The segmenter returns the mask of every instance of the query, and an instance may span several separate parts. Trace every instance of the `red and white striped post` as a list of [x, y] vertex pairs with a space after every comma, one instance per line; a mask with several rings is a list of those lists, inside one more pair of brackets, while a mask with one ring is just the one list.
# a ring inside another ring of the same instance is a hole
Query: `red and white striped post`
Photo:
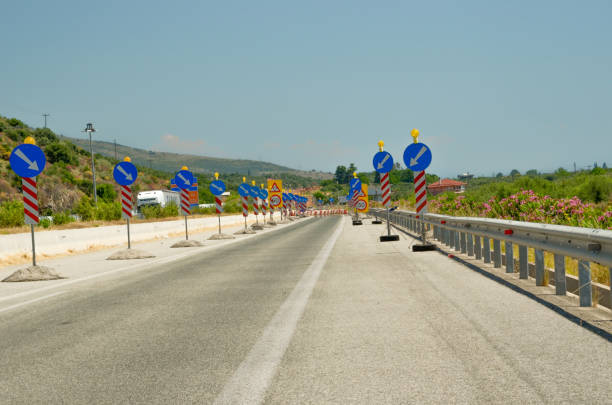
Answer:
[[[262, 199], [264, 198], [260, 199], [262, 215], [263, 217], [263, 223], [265, 226], [266, 222], [267, 206], [267, 199]], [[261, 184], [261, 188], [263, 191], [264, 187], [264, 184]]]
[[189, 191], [186, 189], [181, 189], [181, 196], [180, 194], [181, 199], [180, 203], [181, 205], [180, 209], [185, 221], [185, 228], [186, 240], [188, 240], [188, 231], [187, 216], [192, 214], [191, 213], [190, 202]]
[[245, 232], [247, 229], [247, 218], [249, 213], [248, 208], [248, 196], [241, 196], [242, 212], [243, 213], [245, 228]]
[[[214, 200], [215, 198], [215, 206], [216, 212], [218, 216], [218, 228], [219, 236], [221, 233], [221, 221], [220, 216], [221, 218], [221, 213], [223, 213], [223, 207], [222, 200], [220, 195], [215, 195]], [[214, 172], [215, 180], [218, 180], [219, 176], [218, 172]]]
[[[390, 208], [391, 204], [390, 202], [391, 198], [391, 194], [389, 176], [389, 172], [381, 174], [380, 180], [382, 197], [382, 202], [387, 211], [387, 229], [388, 233], [387, 237], [389, 238], [391, 237], [390, 228]], [[381, 139], [378, 144], [381, 153], [382, 151], [383, 153], [384, 143]]]
[[132, 191], [130, 186], [125, 186], [121, 185], [121, 196], [122, 212], [122, 216], [127, 222], [128, 247], [128, 249], [131, 249], [130, 226], [130, 220], [133, 216], [132, 212], [133, 206], [133, 196]]
[[37, 184], [36, 177], [26, 178], [22, 176], [22, 187], [24, 210], [24, 222], [30, 225], [31, 229], [32, 249], [32, 254], [33, 266], [36, 266], [36, 256], [34, 232], [34, 225], [36, 225], [40, 222], [38, 198], [37, 195]]

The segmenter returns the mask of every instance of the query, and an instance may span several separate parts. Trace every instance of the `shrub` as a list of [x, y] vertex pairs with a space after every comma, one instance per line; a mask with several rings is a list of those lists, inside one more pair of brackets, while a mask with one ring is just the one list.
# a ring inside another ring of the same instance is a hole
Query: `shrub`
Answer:
[[39, 146], [43, 146], [48, 145], [52, 143], [59, 143], [59, 138], [48, 128], [38, 128], [34, 130], [32, 135], [36, 140], [36, 141]]
[[102, 183], [104, 184], [97, 184], [96, 187], [96, 191], [98, 198], [105, 202], [110, 202], [114, 201], [117, 197], [117, 193], [112, 185], [107, 183]]
[[10, 126], [17, 128], [24, 128], [25, 126], [25, 124], [20, 120], [16, 118], [9, 118], [7, 121]]
[[53, 216], [53, 224], [56, 225], [60, 225], [68, 223], [74, 222], [74, 218], [71, 216], [69, 212], [61, 212], [54, 215]]
[[61, 142], [54, 142], [47, 145], [44, 150], [47, 157], [50, 163], [55, 163], [62, 162], [66, 164], [74, 165], [78, 162], [76, 158], [70, 149], [65, 143]]
[[74, 213], [80, 216], [83, 221], [92, 221], [95, 217], [95, 211], [90, 198], [87, 196], [83, 196], [79, 202], [74, 209]]
[[7, 201], [0, 204], [0, 227], [15, 227], [24, 225], [24, 212], [23, 203], [19, 201]]
[[95, 209], [95, 219], [99, 220], [110, 221], [117, 220], [121, 219], [121, 204], [118, 202], [104, 202], [98, 201], [98, 205]]

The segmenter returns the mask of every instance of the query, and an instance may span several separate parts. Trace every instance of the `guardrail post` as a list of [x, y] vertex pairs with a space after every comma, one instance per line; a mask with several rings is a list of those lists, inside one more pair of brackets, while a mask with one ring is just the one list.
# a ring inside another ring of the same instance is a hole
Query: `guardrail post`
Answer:
[[528, 250], [527, 246], [525, 246], [519, 245], [519, 256], [520, 274], [519, 278], [522, 279], [528, 279], [529, 270], [528, 269]]
[[460, 232], [456, 230], [455, 233], [455, 251], [459, 251], [461, 250], [460, 241]]
[[455, 241], [454, 230], [450, 230], [448, 231], [449, 235], [449, 239], [448, 242], [450, 248], [453, 249], [454, 249]]
[[467, 236], [467, 252], [468, 256], [474, 256], [474, 250], [473, 235], [470, 233], [468, 233]]
[[460, 241], [461, 253], [465, 253], [467, 252], [466, 239], [466, 234], [465, 232], [461, 232], [460, 235]]
[[482, 258], [482, 248], [480, 236], [476, 235], [474, 235], [474, 247], [475, 257], [477, 260], [481, 260]]
[[501, 256], [501, 241], [494, 238], [493, 243], [493, 249], [494, 249], [493, 253], [493, 257], [494, 267], [496, 268], [500, 268], [502, 263]]
[[565, 264], [564, 255], [554, 254], [554, 260], [555, 270], [554, 274], [555, 280], [555, 285], [556, 295], [565, 295], [566, 293]]
[[545, 279], [544, 255], [544, 253], [542, 250], [538, 249], [534, 249], [535, 257], [535, 270], [536, 286], [546, 286]]
[[506, 252], [505, 256], [506, 262], [506, 273], [512, 273], [514, 272], [514, 268], [513, 247], [512, 243], [506, 240], [505, 244], [505, 248]]
[[443, 243], [446, 245], [450, 244], [449, 243], [448, 232], [449, 231], [445, 228], [440, 229], [442, 230]]
[[586, 261], [578, 260], [579, 280], [579, 298], [581, 307], [592, 307], [592, 288], [591, 279], [590, 262]]
[[491, 263], [491, 256], [490, 241], [488, 237], [483, 237], [483, 253], [484, 263]]

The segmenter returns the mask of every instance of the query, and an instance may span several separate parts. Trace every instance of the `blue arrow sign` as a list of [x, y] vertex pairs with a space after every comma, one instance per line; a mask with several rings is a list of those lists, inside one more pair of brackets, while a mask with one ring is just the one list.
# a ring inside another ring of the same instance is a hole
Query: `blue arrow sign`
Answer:
[[268, 191], [264, 189], [260, 189], [260, 198], [265, 199], [263, 200], [267, 199], [268, 195]]
[[210, 183], [209, 188], [212, 194], [218, 196], [224, 193], [226, 189], [226, 187], [223, 181], [219, 180], [215, 180]]
[[422, 171], [426, 169], [430, 164], [432, 160], [432, 155], [431, 151], [428, 146], [422, 143], [412, 143], [405, 149], [403, 157], [404, 162], [409, 169], [413, 171]]
[[382, 151], [375, 154], [373, 160], [373, 165], [375, 170], [380, 173], [388, 173], [393, 167], [394, 160], [389, 152]]
[[125, 186], [129, 186], [136, 180], [138, 176], [138, 172], [136, 166], [130, 162], [126, 161], [122, 161], [115, 165], [113, 172], [113, 176], [116, 182], [121, 185]]
[[361, 187], [361, 182], [359, 178], [352, 178], [350, 181], [350, 186], [351, 190], [358, 189], [362, 188]]
[[251, 191], [250, 185], [249, 185], [246, 183], [241, 183], [239, 187], [238, 186], [238, 191], [241, 197], [248, 197], [250, 194], [250, 189]]
[[259, 188], [255, 186], [250, 186], [249, 185], [250, 189], [249, 193], [251, 197], [255, 198], [259, 198]]
[[195, 181], [193, 175], [190, 171], [186, 170], [180, 170], [176, 175], [174, 180], [177, 187], [181, 189], [190, 189]]
[[331, 198], [329, 199], [330, 203], [334, 203], [334, 198]]
[[21, 144], [14, 148], [9, 159], [10, 165], [13, 171], [19, 176], [28, 178], [37, 176], [44, 170], [46, 163], [46, 158], [44, 153], [41, 148], [36, 145], [30, 144]]

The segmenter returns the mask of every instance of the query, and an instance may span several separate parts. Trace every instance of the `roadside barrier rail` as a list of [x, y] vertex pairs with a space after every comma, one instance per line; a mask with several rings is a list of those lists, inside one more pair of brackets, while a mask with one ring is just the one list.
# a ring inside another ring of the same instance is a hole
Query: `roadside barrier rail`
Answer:
[[[589, 307], [593, 305], [593, 286], [600, 305], [612, 308], [612, 294], [609, 287], [592, 283], [590, 267], [592, 262], [608, 267], [610, 274], [610, 282], [612, 286], [612, 231], [600, 229], [586, 228], [474, 217], [458, 217], [435, 214], [417, 214], [412, 211], [391, 211], [390, 220], [394, 225], [402, 227], [418, 235], [424, 227], [436, 240], [454, 250], [488, 263], [493, 262], [494, 268], [501, 268], [504, 264], [506, 273], [513, 273], [518, 269], [519, 279], [528, 279], [530, 275], [535, 278], [536, 285], [541, 286], [547, 285], [547, 275], [552, 274], [551, 284], [554, 284], [556, 295], [565, 295], [569, 291], [579, 295], [580, 306]], [[566, 274], [565, 260], [566, 256], [578, 260], [578, 279]], [[544, 258], [544, 251], [554, 254], [554, 270], [545, 269]], [[372, 208], [369, 212], [377, 218], [386, 219], [386, 210]], [[529, 248], [534, 249], [534, 263], [529, 262]], [[514, 257], [514, 245], [518, 246], [518, 261]], [[502, 243], [506, 253], [502, 255]]]

